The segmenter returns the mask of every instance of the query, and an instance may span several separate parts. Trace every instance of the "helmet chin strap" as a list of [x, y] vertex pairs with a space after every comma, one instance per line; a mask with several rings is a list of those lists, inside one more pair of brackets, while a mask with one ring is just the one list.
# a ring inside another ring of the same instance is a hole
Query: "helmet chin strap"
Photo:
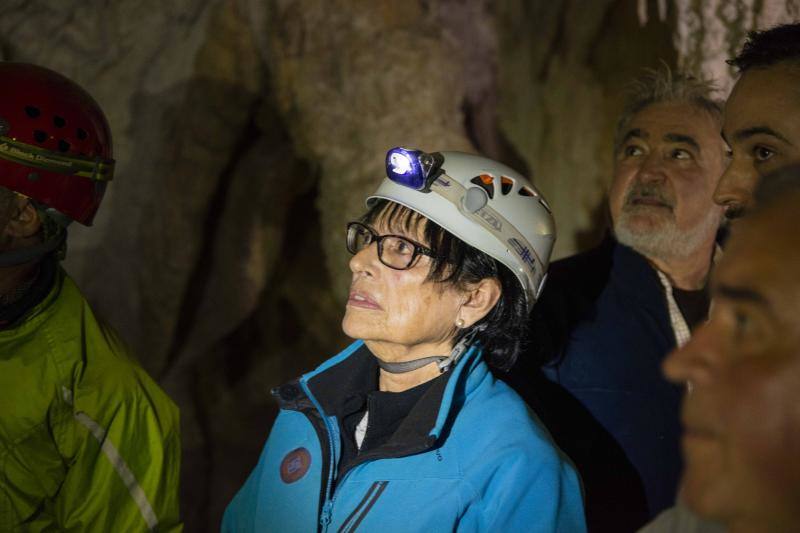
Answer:
[[379, 367], [385, 371], [394, 374], [400, 374], [410, 372], [416, 370], [434, 362], [436, 362], [441, 374], [448, 371], [468, 349], [472, 345], [476, 334], [486, 328], [483, 324], [476, 327], [456, 344], [448, 356], [429, 356], [409, 361], [399, 362], [388, 362], [376, 357]]
[[65, 228], [47, 240], [35, 246], [18, 249], [0, 253], [0, 267], [9, 267], [21, 265], [37, 259], [61, 247], [65, 241], [67, 236], [67, 230]]

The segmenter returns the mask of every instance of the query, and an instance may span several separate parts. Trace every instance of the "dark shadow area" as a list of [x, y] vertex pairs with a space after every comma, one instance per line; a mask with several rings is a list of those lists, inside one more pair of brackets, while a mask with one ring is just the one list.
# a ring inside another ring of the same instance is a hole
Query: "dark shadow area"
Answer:
[[[533, 310], [531, 317], [530, 344], [508, 374], [495, 373], [519, 393], [546, 426], [558, 446], [573, 462], [582, 479], [587, 521], [591, 532], [634, 532], [648, 521], [649, 515], [644, 486], [638, 472], [616, 440], [583, 404], [562, 386], [547, 379], [541, 368], [559, 363], [564, 355], [572, 332], [581, 321], [592, 319], [596, 302], [607, 283], [611, 271], [613, 246], [608, 241], [573, 260], [555, 263], [548, 285]], [[578, 275], [587, 272], [591, 275]]]
[[580, 475], [584, 490], [585, 510], [590, 532], [607, 533], [620, 533], [635, 532], [648, 521], [647, 505], [643, 484], [638, 473], [614, 438], [602, 427], [581, 403], [559, 385], [550, 381], [537, 369], [526, 369], [505, 377], [506, 381], [521, 395], [545, 425], [559, 448], [570, 458]]
[[576, 231], [575, 240], [579, 252], [591, 249], [599, 245], [607, 233], [611, 231], [612, 225], [610, 215], [608, 208], [608, 198], [605, 194], [590, 212], [590, 224], [582, 230]]
[[[234, 178], [238, 161], [253, 147], [261, 134], [255, 122], [257, 109], [261, 104], [256, 100], [247, 116], [247, 121], [236, 140], [225, 165], [218, 177], [216, 187], [212, 194], [200, 228], [200, 234], [204, 237], [194, 267], [188, 277], [186, 290], [178, 314], [178, 318], [171, 344], [167, 352], [162, 375], [168, 374], [179, 356], [188, 337], [194, 328], [197, 313], [205, 295], [205, 290], [212, 272], [209, 266], [214, 257], [217, 227], [224, 213], [231, 183]], [[250, 206], [250, 208], [257, 208], [260, 206]]]
[[[270, 88], [264, 86], [257, 96], [241, 87], [198, 78], [162, 93], [135, 97], [132, 129], [148, 139], [133, 156], [134, 166], [155, 161], [161, 172], [156, 176], [142, 172], [139, 183], [128, 181], [118, 193], [124, 204], [127, 192], [133, 196], [125, 209], [140, 216], [115, 220], [115, 226], [125, 238], [114, 241], [114, 254], [131, 260], [113, 276], [138, 278], [139, 320], [123, 322], [123, 329], [137, 347], [137, 354], [153, 375], [161, 375], [161, 383], [181, 410], [182, 442], [181, 485], [181, 514], [188, 532], [218, 531], [224, 509], [255, 465], [278, 409], [269, 389], [312, 368], [346, 342], [342, 336], [321, 243], [318, 174], [297, 155], [279, 114], [272, 107]], [[168, 120], [171, 129], [153, 135], [155, 117]], [[120, 301], [106, 285], [98, 296], [106, 303]], [[243, 291], [264, 284], [259, 294], [244, 295]], [[258, 265], [266, 270], [253, 273], [247, 265]], [[137, 316], [113, 309], [112, 316]], [[209, 101], [230, 103], [209, 109]], [[269, 256], [258, 257], [259, 250], [270, 250]], [[254, 307], [243, 315], [248, 301]], [[129, 279], [118, 287], [131, 286]], [[159, 193], [145, 197], [147, 190]]]
[[278, 261], [257, 308], [238, 328], [215, 346], [209, 356], [198, 362], [195, 387], [203, 388], [204, 393], [196, 398], [197, 411], [205, 427], [203, 453], [196, 463], [205, 470], [202, 476], [192, 468], [184, 468], [183, 498], [187, 531], [217, 531], [225, 508], [255, 466], [278, 409], [270, 390], [288, 380], [312, 369], [330, 355], [330, 346], [343, 346], [348, 342], [341, 332], [334, 305], [314, 306], [311, 302], [330, 290], [330, 280], [322, 262], [323, 252], [320, 240], [321, 224], [318, 212], [314, 207], [319, 191], [314, 185], [291, 202], [284, 225], [285, 234]]

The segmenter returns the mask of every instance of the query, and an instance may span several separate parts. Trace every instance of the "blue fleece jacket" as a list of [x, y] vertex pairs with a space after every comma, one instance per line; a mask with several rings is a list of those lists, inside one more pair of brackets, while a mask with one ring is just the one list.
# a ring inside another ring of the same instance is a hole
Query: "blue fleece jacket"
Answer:
[[468, 350], [440, 386], [431, 387], [386, 444], [359, 456], [355, 464], [332, 487], [341, 449], [338, 420], [330, 412], [336, 398], [347, 393], [347, 375], [372, 356], [360, 340], [298, 381], [279, 388], [281, 408], [257, 466], [224, 513], [223, 532], [271, 531], [412, 531], [524, 531], [579, 533], [585, 530], [581, 491], [576, 473], [520, 398], [507, 386], [493, 377], [477, 348]]

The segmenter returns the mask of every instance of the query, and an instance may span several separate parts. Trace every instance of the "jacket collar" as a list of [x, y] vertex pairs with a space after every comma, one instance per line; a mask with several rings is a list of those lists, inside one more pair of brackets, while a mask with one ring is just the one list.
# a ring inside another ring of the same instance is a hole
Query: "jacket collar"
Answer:
[[46, 309], [55, 297], [60, 289], [60, 278], [64, 276], [54, 256], [50, 254], [40, 261], [38, 271], [33, 282], [25, 291], [21, 298], [13, 303], [5, 306], [0, 305], [0, 331], [14, 329]]
[[[663, 293], [663, 289], [656, 270], [645, 257], [633, 249], [614, 240], [614, 246], [612, 254], [611, 282], [618, 287], [620, 291], [645, 302], [663, 305]], [[662, 298], [654, 299], [652, 295], [660, 295]]]
[[[482, 350], [477, 346], [473, 346], [465, 353], [448, 373], [431, 386], [412, 410], [382, 451], [391, 453], [424, 445], [431, 446], [445, 430], [457, 408], [463, 401], [463, 396], [469, 394], [490, 373], [482, 358]], [[317, 369], [302, 376], [299, 381], [302, 388], [307, 391], [324, 417], [339, 413], [350, 392], [367, 379], [366, 373], [378, 371], [374, 357], [362, 341], [356, 341], [340, 353], [321, 365]]]

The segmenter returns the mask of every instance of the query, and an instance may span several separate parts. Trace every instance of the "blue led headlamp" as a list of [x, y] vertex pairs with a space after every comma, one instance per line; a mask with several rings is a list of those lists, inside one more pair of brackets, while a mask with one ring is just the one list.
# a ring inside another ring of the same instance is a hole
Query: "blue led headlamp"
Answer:
[[430, 154], [417, 150], [411, 150], [400, 147], [396, 147], [387, 152], [386, 161], [386, 175], [392, 181], [400, 185], [422, 192], [429, 192], [431, 185], [442, 172], [441, 166], [444, 162], [444, 158], [439, 152]]

